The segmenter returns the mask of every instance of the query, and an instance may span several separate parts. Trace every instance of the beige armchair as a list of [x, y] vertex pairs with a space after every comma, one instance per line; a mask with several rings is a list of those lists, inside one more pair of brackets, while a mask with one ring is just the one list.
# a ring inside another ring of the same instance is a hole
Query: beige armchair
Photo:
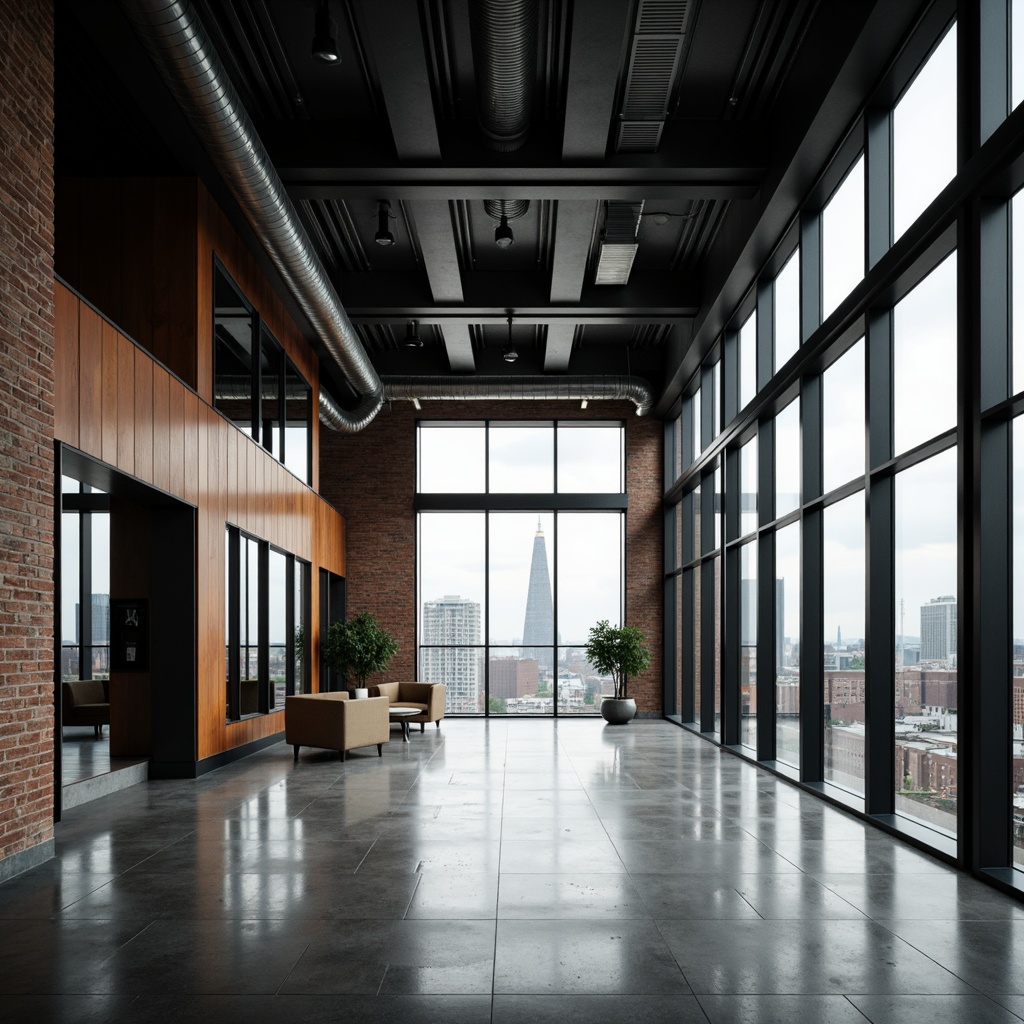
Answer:
[[62, 697], [61, 704], [62, 726], [93, 726], [95, 735], [101, 735], [103, 725], [110, 725], [110, 710], [107, 680], [69, 680], [62, 683]]
[[311, 746], [338, 750], [342, 761], [346, 761], [346, 752], [354, 748], [377, 745], [378, 756], [382, 756], [382, 745], [389, 740], [390, 726], [388, 715], [389, 701], [378, 697], [350, 700], [345, 692], [325, 693], [294, 695], [286, 697], [285, 712], [286, 742], [294, 747], [294, 761], [298, 760], [299, 746]]
[[446, 688], [444, 683], [414, 682], [391, 682], [380, 684], [370, 688], [370, 694], [375, 697], [380, 696], [387, 697], [391, 707], [416, 708], [420, 713], [415, 716], [409, 716], [408, 722], [420, 722], [422, 734], [426, 722], [434, 721], [439, 729], [441, 719], [445, 716]]

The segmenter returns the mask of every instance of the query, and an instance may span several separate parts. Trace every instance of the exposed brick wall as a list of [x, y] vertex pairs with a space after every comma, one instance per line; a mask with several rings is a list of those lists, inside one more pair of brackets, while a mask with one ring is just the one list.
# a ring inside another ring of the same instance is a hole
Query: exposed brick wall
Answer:
[[54, 714], [53, 709], [53, 632], [54, 610], [53, 543], [53, 20], [50, 0], [0, 0], [0, 410], [0, 462], [3, 484], [0, 488], [0, 861], [52, 839]]
[[626, 421], [627, 488], [630, 505], [627, 521], [627, 621], [644, 629], [655, 657], [646, 676], [630, 683], [640, 712], [660, 712], [662, 705], [662, 566], [663, 532], [661, 511], [663, 426], [660, 421], [636, 417], [630, 403], [597, 403], [584, 414], [575, 402], [520, 402], [424, 402], [421, 413], [404, 401], [384, 410], [368, 428], [358, 435], [343, 435], [321, 430], [320, 486], [322, 495], [347, 517], [347, 594], [349, 615], [370, 611], [398, 638], [400, 649], [388, 671], [389, 678], [416, 678], [415, 657], [415, 517], [413, 509], [416, 459], [416, 421], [425, 419], [472, 420], [499, 418], [504, 420], [618, 418]]

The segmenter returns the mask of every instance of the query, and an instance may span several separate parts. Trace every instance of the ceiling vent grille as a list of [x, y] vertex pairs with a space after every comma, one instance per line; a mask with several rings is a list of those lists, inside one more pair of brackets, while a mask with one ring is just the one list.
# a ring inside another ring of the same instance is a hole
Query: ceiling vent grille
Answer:
[[[616, 139], [616, 152], [656, 152], [661, 138], [662, 130], [680, 74], [688, 8], [688, 0], [641, 0], [637, 14]], [[641, 128], [645, 121], [651, 126], [645, 131]]]
[[644, 202], [608, 201], [604, 236], [600, 243], [595, 278], [595, 285], [623, 285], [627, 284], [638, 246], [636, 238]]

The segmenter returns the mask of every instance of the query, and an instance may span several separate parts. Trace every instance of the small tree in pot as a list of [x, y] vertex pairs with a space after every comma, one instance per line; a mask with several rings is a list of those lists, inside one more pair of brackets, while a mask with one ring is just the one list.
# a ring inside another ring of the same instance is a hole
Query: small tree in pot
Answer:
[[388, 630], [378, 625], [374, 616], [369, 613], [364, 613], [349, 620], [333, 622], [327, 630], [324, 651], [325, 660], [328, 667], [345, 675], [350, 684], [354, 678], [357, 687], [365, 692], [367, 676], [374, 672], [383, 672], [398, 649], [398, 645]]
[[589, 662], [600, 672], [610, 674], [616, 690], [613, 697], [605, 697], [601, 705], [602, 716], [611, 724], [626, 724], [636, 715], [635, 701], [628, 697], [628, 679], [645, 671], [650, 666], [651, 654], [641, 629], [629, 626], [616, 627], [611, 625], [608, 620], [602, 620], [589, 629], [589, 636], [585, 649]]

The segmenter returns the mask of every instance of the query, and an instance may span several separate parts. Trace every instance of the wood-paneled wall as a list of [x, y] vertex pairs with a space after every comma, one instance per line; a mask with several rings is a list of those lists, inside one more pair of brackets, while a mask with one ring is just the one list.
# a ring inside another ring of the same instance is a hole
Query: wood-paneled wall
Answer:
[[[198, 653], [198, 761], [284, 729], [282, 712], [234, 723], [225, 722], [224, 646], [225, 642], [225, 525], [230, 523], [313, 563], [312, 622], [318, 623], [317, 568], [345, 575], [345, 527], [343, 517], [195, 393], [60, 282], [56, 289], [56, 439], [198, 508], [196, 621]], [[278, 339], [289, 348], [296, 340], [279, 327]], [[199, 301], [200, 323], [212, 320]], [[212, 361], [201, 346], [200, 365]], [[241, 263], [224, 261], [234, 275]], [[306, 373], [311, 356], [296, 364]], [[313, 658], [315, 688], [317, 660]]]

